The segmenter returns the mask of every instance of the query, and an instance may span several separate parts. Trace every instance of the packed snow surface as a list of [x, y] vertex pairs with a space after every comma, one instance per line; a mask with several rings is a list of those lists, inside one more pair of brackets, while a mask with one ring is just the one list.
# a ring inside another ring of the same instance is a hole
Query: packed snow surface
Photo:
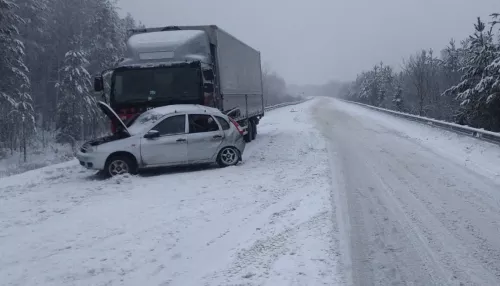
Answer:
[[137, 176], [103, 179], [83, 169], [74, 161], [0, 179], [0, 285], [331, 285], [336, 283], [336, 251], [326, 146], [317, 129], [309, 111], [313, 102], [268, 112], [261, 122], [257, 139], [247, 145], [242, 164], [225, 169], [208, 168], [161, 170]]
[[343, 257], [340, 271], [346, 278], [347, 285], [500, 285], [500, 150], [499, 146], [459, 135], [352, 104], [333, 100], [323, 99], [314, 109], [317, 123], [327, 139], [332, 173], [332, 191], [336, 199], [340, 247]]
[[329, 98], [319, 98], [309, 102], [268, 112], [261, 122], [257, 140], [247, 145], [242, 165], [224, 169], [208, 168], [160, 170], [139, 175], [104, 179], [80, 168], [74, 161], [0, 179], [0, 285], [11, 285], [500, 285], [500, 150], [499, 146]]

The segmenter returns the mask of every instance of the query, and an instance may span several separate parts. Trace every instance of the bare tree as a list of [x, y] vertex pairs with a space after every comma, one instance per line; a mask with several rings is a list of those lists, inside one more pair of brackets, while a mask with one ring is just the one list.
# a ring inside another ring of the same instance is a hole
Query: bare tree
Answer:
[[427, 60], [428, 54], [426, 50], [422, 50], [422, 51], [414, 55], [410, 56], [408, 60], [404, 62], [404, 70], [406, 74], [409, 78], [412, 84], [415, 89], [418, 100], [418, 114], [421, 116], [425, 114], [424, 109], [425, 103], [429, 96], [429, 89], [428, 82], [429, 72]]

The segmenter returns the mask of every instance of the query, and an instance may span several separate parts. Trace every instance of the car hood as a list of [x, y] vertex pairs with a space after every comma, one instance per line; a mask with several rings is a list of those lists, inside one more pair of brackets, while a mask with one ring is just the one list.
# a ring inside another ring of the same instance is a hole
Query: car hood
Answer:
[[131, 135], [127, 127], [124, 123], [109, 105], [101, 101], [98, 101], [98, 105], [105, 115], [112, 121], [114, 125], [118, 127], [121, 126], [121, 128], [126, 134], [130, 136]]

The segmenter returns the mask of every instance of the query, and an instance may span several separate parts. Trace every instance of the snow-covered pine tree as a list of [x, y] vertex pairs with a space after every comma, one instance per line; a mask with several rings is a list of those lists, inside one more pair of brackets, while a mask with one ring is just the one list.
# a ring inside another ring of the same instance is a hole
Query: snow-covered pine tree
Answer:
[[88, 25], [90, 33], [88, 36], [88, 43], [84, 44], [89, 47], [89, 57], [92, 58], [91, 67], [92, 70], [99, 71], [109, 68], [117, 64], [124, 53], [125, 47], [126, 32], [122, 22], [117, 12], [115, 5], [110, 0], [86, 0], [91, 1], [96, 9], [89, 21]]
[[61, 70], [61, 80], [56, 85], [60, 93], [57, 111], [57, 122], [58, 140], [61, 142], [70, 142], [73, 147], [77, 140], [83, 140], [85, 136], [85, 123], [94, 116], [95, 104], [95, 100], [89, 93], [89, 88], [91, 84], [91, 77], [85, 67], [88, 63], [85, 53], [75, 47], [75, 50], [68, 51], [65, 55], [65, 59], [64, 66]]
[[370, 101], [370, 87], [372, 83], [370, 79], [370, 72], [372, 71], [363, 71], [360, 75], [359, 77], [358, 88], [359, 91], [358, 96], [359, 101], [363, 103], [369, 103]]
[[394, 88], [394, 95], [392, 101], [397, 111], [403, 111], [404, 107], [403, 94], [403, 88], [402, 84], [403, 80], [403, 74], [401, 71], [396, 77], [394, 81], [393, 80]]
[[[497, 44], [493, 43], [492, 52], [492, 57], [493, 59], [489, 65], [485, 69], [481, 80], [475, 87], [475, 91], [478, 93], [486, 93], [488, 96], [486, 100], [486, 104], [491, 105], [499, 105], [500, 97], [500, 35], [497, 35]], [[500, 19], [500, 14], [492, 14], [493, 19], [492, 24], [493, 29], [499, 23]]]
[[358, 101], [360, 100], [360, 89], [361, 79], [361, 75], [358, 74], [355, 81], [348, 84], [346, 93], [345, 97], [349, 100]]
[[0, 102], [2, 107], [2, 111], [5, 116], [4, 121], [9, 122], [11, 127], [7, 132], [7, 137], [10, 137], [11, 147], [15, 147], [16, 142], [20, 143], [20, 148], [23, 152], [25, 162], [27, 158], [27, 143], [34, 130], [34, 115], [32, 103], [32, 99], [30, 95], [30, 81], [27, 75], [28, 69], [24, 62], [25, 54], [24, 49], [24, 45], [19, 39], [19, 32], [18, 27], [23, 23], [23, 19], [16, 14], [18, 6], [10, 1], [0, 0]]
[[385, 107], [386, 102], [386, 95], [391, 93], [392, 91], [392, 80], [393, 82], [392, 68], [389, 66], [385, 65], [381, 62], [376, 74], [376, 78], [378, 90], [377, 106]]
[[364, 103], [370, 104], [376, 106], [378, 101], [379, 91], [379, 87], [377, 79], [377, 75], [379, 71], [379, 67], [375, 65], [372, 70], [365, 72], [361, 73], [360, 94], [360, 101]]
[[485, 24], [479, 17], [474, 25], [475, 29], [474, 34], [469, 37], [468, 40], [463, 42], [463, 47], [465, 59], [461, 82], [445, 91], [444, 95], [454, 95], [460, 101], [463, 108], [458, 118], [459, 122], [466, 123], [476, 126], [481, 126], [490, 129], [494, 128], [495, 123], [490, 120], [495, 116], [488, 107], [487, 100], [491, 94], [486, 88], [487, 86], [483, 80], [488, 76], [487, 67], [494, 62], [497, 55], [498, 48], [493, 41], [494, 36], [491, 29], [487, 29]]
[[442, 64], [446, 82], [444, 83], [456, 84], [460, 79], [461, 75], [462, 61], [463, 63], [462, 56], [462, 51], [456, 47], [455, 39], [451, 39], [448, 45], [442, 52]]
[[33, 99], [33, 105], [36, 122], [36, 126], [42, 127], [37, 132], [41, 137], [42, 144], [45, 146], [45, 131], [51, 123], [44, 117], [47, 112], [48, 95], [46, 91], [48, 73], [46, 72], [49, 61], [47, 55], [54, 51], [45, 49], [50, 41], [50, 32], [47, 28], [49, 16], [51, 11], [48, 6], [48, 0], [17, 0], [18, 6], [18, 14], [25, 21], [19, 26], [20, 37], [25, 46], [25, 63], [29, 70], [28, 76], [31, 83], [31, 95]]

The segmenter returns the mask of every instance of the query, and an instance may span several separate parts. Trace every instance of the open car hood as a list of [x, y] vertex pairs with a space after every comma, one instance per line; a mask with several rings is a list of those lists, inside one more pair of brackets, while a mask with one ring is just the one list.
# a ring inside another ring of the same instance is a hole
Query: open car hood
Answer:
[[130, 132], [129, 131], [124, 123], [109, 105], [101, 101], [98, 101], [98, 105], [103, 112], [113, 123], [117, 128], [121, 129], [130, 136]]

